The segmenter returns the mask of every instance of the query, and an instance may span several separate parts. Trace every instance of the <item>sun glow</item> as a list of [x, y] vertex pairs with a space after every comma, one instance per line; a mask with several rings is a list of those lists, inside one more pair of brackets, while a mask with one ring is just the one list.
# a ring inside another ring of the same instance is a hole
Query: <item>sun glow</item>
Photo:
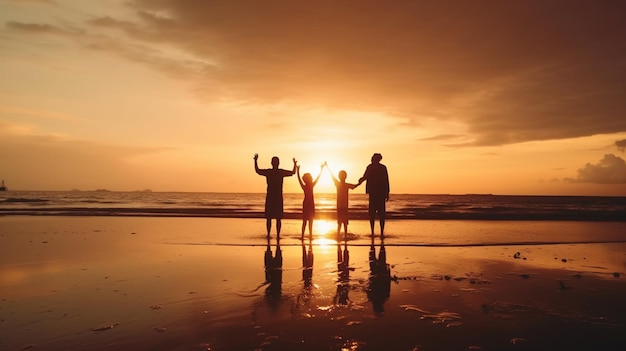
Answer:
[[301, 166], [301, 176], [306, 173], [310, 173], [314, 179], [320, 172], [320, 165], [326, 162], [329, 167], [324, 167], [315, 188], [315, 193], [334, 193], [336, 190], [333, 180], [333, 176], [337, 178], [340, 171], [344, 171], [348, 174], [346, 182], [351, 183], [357, 183], [367, 163], [363, 163], [363, 165], [356, 166], [354, 160], [349, 157], [333, 157], [331, 152], [326, 153], [320, 152], [316, 154], [298, 161]]
[[314, 238], [313, 243], [323, 248], [327, 248], [338, 243], [335, 239], [336, 229], [336, 224], [334, 221], [326, 220], [315, 220], [313, 225], [314, 231], [313, 229], [315, 240]]
[[336, 229], [336, 223], [332, 221], [328, 220], [322, 220], [318, 219], [313, 222], [314, 223], [313, 227], [314, 231], [314, 233], [320, 236], [327, 236], [328, 234], [335, 233]]

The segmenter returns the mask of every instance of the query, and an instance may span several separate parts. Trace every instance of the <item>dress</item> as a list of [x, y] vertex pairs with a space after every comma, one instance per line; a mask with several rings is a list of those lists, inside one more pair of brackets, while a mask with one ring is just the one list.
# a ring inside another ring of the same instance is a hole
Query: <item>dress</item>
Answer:
[[303, 219], [310, 220], [315, 217], [315, 205], [313, 191], [313, 186], [303, 186], [304, 195], [303, 206], [302, 211]]

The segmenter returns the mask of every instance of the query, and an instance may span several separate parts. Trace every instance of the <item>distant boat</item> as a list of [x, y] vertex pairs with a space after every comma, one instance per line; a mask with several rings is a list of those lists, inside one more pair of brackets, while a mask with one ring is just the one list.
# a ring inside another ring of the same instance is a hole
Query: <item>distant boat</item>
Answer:
[[6, 191], [8, 190], [6, 186], [5, 187], [5, 183], [3, 179], [2, 181], [2, 185], [0, 187], [0, 191]]

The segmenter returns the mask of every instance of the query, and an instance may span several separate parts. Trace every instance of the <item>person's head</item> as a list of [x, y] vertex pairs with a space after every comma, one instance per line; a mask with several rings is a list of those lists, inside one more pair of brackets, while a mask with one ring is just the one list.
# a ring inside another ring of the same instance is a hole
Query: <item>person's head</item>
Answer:
[[371, 162], [374, 163], [379, 163], [382, 159], [382, 155], [379, 153], [374, 153], [371, 159]]
[[305, 173], [302, 178], [304, 183], [307, 184], [313, 183], [312, 182], [312, 175], [309, 173]]
[[273, 156], [271, 160], [271, 164], [273, 168], [278, 168], [279, 164], [279, 158], [277, 156]]
[[344, 181], [346, 180], [347, 176], [347, 175], [346, 171], [342, 170], [338, 173], [339, 180]]

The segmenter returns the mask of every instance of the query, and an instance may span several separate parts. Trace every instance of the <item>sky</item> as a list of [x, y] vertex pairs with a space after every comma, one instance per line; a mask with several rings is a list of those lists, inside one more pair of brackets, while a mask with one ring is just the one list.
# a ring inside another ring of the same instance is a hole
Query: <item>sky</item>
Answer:
[[[269, 169], [272, 155], [281, 158], [281, 168], [291, 169], [295, 157], [303, 171], [316, 176], [325, 160], [334, 174], [345, 169], [349, 182], [357, 182], [374, 153], [381, 153], [390, 175], [391, 193], [463, 194], [474, 193], [537, 195], [626, 195], [626, 2], [614, 0], [587, 1], [519, 0], [275, 1], [241, 0], [0, 0], [0, 176], [11, 190], [122, 190], [237, 192], [265, 192], [265, 179], [254, 172], [253, 154], [259, 153], [259, 167]], [[329, 175], [325, 169], [316, 192], [334, 192]], [[284, 192], [300, 192], [296, 177], [285, 180]]]

